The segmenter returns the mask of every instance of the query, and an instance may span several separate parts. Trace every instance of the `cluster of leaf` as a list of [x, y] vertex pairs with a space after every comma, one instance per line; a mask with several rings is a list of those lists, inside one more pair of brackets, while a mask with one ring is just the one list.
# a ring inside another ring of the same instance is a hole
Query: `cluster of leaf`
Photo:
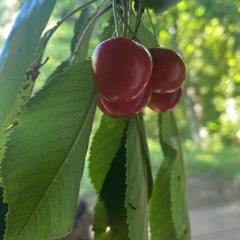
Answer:
[[[41, 37], [55, 4], [55, 0], [29, 1], [23, 5], [12, 31], [3, 48], [0, 58], [0, 120], [1, 134], [0, 138], [1, 176], [0, 201], [1, 237], [7, 240], [58, 239], [66, 235], [72, 228], [83, 170], [96, 108], [96, 92], [92, 76], [91, 62], [86, 60], [90, 38], [97, 18], [108, 9], [110, 5], [103, 6], [99, 11], [90, 7], [83, 10], [75, 26], [73, 39], [71, 45], [71, 56], [52, 73], [44, 87], [33, 98], [31, 95], [35, 82], [33, 78], [26, 78], [25, 74], [28, 69], [36, 69], [41, 62], [44, 50], [51, 36], [60, 24], [48, 31]], [[190, 240], [190, 232], [185, 195], [185, 182], [183, 162], [179, 137], [173, 113], [161, 115], [158, 122], [160, 133], [159, 138], [165, 159], [154, 184], [152, 178], [150, 161], [142, 113], [128, 119], [115, 119], [103, 116], [99, 128], [94, 136], [90, 150], [89, 168], [92, 182], [99, 196], [94, 215], [94, 223], [95, 239], [118, 239], [145, 240], [149, 239], [149, 221], [151, 229], [151, 239]], [[151, 31], [141, 24], [137, 38], [148, 47], [156, 46], [157, 42]], [[102, 40], [113, 35], [114, 30], [111, 17], [108, 25], [103, 31]], [[158, 11], [164, 2], [152, 7]], [[6, 222], [4, 217], [7, 211]], [[32, 34], [27, 33], [32, 30]]]

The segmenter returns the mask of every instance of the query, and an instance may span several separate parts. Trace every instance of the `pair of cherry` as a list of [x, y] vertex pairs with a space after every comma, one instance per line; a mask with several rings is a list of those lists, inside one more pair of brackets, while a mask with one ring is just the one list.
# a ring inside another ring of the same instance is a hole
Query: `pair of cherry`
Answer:
[[150, 107], [153, 111], [160, 112], [165, 112], [170, 110], [179, 102], [182, 92], [181, 87], [185, 78], [185, 66], [181, 57], [172, 50], [163, 48], [153, 48], [148, 50], [140, 44], [130, 39], [118, 37], [109, 39], [98, 45], [93, 54], [92, 59], [93, 70], [97, 88], [99, 92], [98, 105], [102, 112], [113, 117], [128, 117], [134, 115], [142, 110], [146, 106]]

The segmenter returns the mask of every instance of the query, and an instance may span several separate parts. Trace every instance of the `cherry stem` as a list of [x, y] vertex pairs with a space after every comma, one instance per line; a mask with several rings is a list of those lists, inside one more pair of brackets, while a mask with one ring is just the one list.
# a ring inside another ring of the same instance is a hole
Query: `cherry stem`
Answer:
[[[129, 11], [128, 13], [130, 4], [129, 0], [122, 0], [123, 12], [123, 18], [127, 20], [125, 21], [128, 22], [129, 16]], [[127, 36], [128, 34], [127, 27], [126, 29], [126, 24], [123, 22], [122, 21], [123, 25], [123, 36]]]
[[58, 28], [59, 27], [67, 20], [75, 14], [80, 11], [83, 10], [93, 3], [97, 1], [98, 0], [92, 0], [75, 9], [71, 12], [64, 16], [61, 20], [57, 22], [55, 26], [47, 31], [47, 32], [51, 32], [51, 36]]
[[120, 36], [120, 28], [119, 30], [117, 15], [118, 17], [117, 7], [116, 0], [112, 0], [113, 13], [115, 25], [117, 38], [118, 37]]
[[142, 9], [142, 2], [140, 1], [138, 5], [138, 9], [136, 22], [135, 31], [135, 36], [137, 34], [139, 27], [141, 23], [141, 19], [143, 14]]
[[[131, 12], [132, 14], [131, 7], [131, 2], [128, 3], [128, 8], [127, 21], [126, 20], [127, 24], [125, 25], [129, 26], [131, 22]], [[129, 34], [128, 30], [126, 34], [128, 35]]]
[[149, 17], [149, 19], [153, 32], [154, 35], [157, 41], [157, 34], [153, 23], [151, 15], [148, 9], [146, 9], [148, 17]]
[[140, 138], [140, 143], [142, 148], [143, 154], [147, 159], [150, 159], [150, 156], [148, 147], [146, 139], [147, 139], [146, 136], [146, 131], [143, 117], [143, 113], [141, 112], [139, 113], [134, 117], [136, 122], [137, 127]]
[[127, 28], [132, 35], [133, 37], [132, 38], [138, 41], [139, 42], [140, 42], [135, 33], [131, 28], [129, 24], [125, 18], [122, 18], [124, 17], [119, 14], [121, 20]]
[[[124, 0], [120, 0], [121, 2], [121, 4], [123, 12], [122, 12], [124, 19], [126, 17], [125, 13], [125, 9]], [[122, 33], [121, 31], [122, 36], [125, 36], [125, 26], [124, 24], [121, 26], [122, 30], [121, 28]], [[119, 15], [119, 10], [118, 13]]]

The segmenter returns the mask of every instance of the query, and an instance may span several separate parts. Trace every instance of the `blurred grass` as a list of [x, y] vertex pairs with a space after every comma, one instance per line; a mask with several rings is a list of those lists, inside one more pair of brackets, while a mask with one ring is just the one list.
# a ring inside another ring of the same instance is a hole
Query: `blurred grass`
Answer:
[[240, 181], [240, 149], [236, 147], [225, 146], [219, 150], [205, 149], [204, 150], [198, 149], [184, 149], [184, 153], [186, 161], [187, 171], [188, 176], [199, 175], [207, 177], [213, 177], [211, 178], [219, 177], [229, 179], [235, 181]]
[[[199, 177], [218, 178], [222, 178], [228, 180], [236, 181], [240, 181], [240, 150], [238, 147], [228, 146], [222, 146], [218, 148], [213, 148], [209, 147], [201, 149], [193, 146], [189, 144], [184, 144], [183, 148], [183, 152], [186, 166], [186, 172], [188, 177], [199, 176]], [[161, 152], [157, 144], [150, 142], [150, 151], [152, 159], [153, 172], [156, 172], [161, 162], [162, 156]]]

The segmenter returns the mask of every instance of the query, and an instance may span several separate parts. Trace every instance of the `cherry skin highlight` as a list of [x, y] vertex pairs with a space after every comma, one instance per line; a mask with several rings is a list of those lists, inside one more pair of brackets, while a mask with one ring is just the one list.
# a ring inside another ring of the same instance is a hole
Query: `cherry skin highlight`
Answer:
[[150, 99], [152, 92], [151, 87], [148, 85], [140, 95], [132, 100], [133, 101], [119, 102], [110, 102], [99, 96], [98, 101], [98, 105], [101, 111], [106, 114], [112, 117], [127, 117], [132, 116], [140, 112], [148, 103]]
[[149, 50], [151, 53], [153, 61], [153, 69], [151, 77], [153, 91], [155, 92], [162, 93], [173, 92], [180, 88], [182, 85], [185, 79], [186, 71], [185, 65], [183, 61], [179, 55], [174, 51], [170, 49], [162, 48], [153, 48]]
[[148, 104], [148, 107], [152, 109], [153, 111], [158, 112], [165, 112], [169, 111], [174, 108], [179, 101], [181, 97], [182, 93], [182, 89], [181, 88], [177, 90], [177, 91], [169, 93], [155, 93], [153, 92], [150, 100]]
[[121, 102], [130, 101], [138, 96], [144, 90], [150, 79], [152, 71], [152, 62], [151, 55], [145, 47], [138, 43], [130, 39], [120, 37], [116, 37], [107, 40], [98, 45], [92, 56], [92, 63], [95, 81], [97, 88], [104, 99], [112, 102], [116, 101]]

